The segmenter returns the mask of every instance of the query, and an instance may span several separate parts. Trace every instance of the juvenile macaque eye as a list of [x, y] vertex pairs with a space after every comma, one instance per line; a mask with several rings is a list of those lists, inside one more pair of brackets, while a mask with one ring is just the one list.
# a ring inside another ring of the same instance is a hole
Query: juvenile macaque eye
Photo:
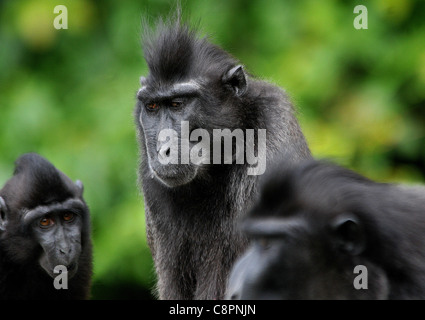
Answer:
[[63, 220], [67, 222], [71, 222], [74, 218], [74, 214], [72, 213], [64, 213], [63, 216]]
[[53, 224], [53, 220], [49, 217], [46, 216], [46, 217], [41, 218], [39, 222], [40, 227], [45, 228], [51, 226]]
[[150, 103], [146, 105], [147, 109], [150, 110], [157, 110], [159, 107], [160, 106], [156, 103]]

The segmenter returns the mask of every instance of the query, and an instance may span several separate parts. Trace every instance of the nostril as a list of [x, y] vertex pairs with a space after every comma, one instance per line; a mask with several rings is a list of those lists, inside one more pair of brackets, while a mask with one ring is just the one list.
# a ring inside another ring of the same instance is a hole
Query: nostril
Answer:
[[72, 250], [70, 247], [69, 249], [63, 248], [59, 248], [59, 253], [63, 255], [68, 254], [70, 254]]
[[230, 298], [230, 300], [239, 300], [239, 295], [237, 294], [232, 294]]
[[169, 146], [165, 146], [163, 147], [159, 150], [158, 155], [160, 160], [165, 160], [170, 157], [171, 152], [171, 148]]

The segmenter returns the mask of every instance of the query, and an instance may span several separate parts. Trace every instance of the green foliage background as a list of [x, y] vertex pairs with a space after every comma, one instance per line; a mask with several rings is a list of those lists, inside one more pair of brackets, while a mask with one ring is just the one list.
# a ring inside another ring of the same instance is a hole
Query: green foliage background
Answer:
[[[138, 154], [132, 115], [139, 77], [147, 72], [140, 43], [141, 17], [147, 17], [152, 21], [173, 11], [176, 2], [163, 0], [116, 1], [72, 0], [2, 0], [0, 4], [0, 185], [12, 175], [14, 160], [24, 152], [37, 152], [46, 157], [74, 180], [81, 179], [85, 185], [85, 197], [91, 209], [94, 247], [94, 299], [149, 298], [154, 281], [153, 266], [145, 235], [143, 199], [138, 190], [137, 179]], [[203, 34], [209, 34], [214, 41], [240, 59], [250, 72], [285, 88], [296, 106], [301, 124], [314, 155], [321, 158], [326, 157], [379, 181], [418, 183], [425, 182], [425, 1], [403, 0], [328, 1], [304, 0], [294, 1], [188, 0], [181, 3], [185, 14], [192, 23], [200, 22]], [[354, 7], [358, 4], [366, 5], [368, 12], [368, 30], [357, 30], [353, 27]], [[54, 7], [60, 4], [68, 7], [68, 30], [57, 30], [53, 27]]]

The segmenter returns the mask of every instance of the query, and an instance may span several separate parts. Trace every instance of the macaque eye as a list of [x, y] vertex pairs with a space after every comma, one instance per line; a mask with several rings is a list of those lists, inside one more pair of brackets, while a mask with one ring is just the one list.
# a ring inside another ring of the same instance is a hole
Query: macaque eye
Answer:
[[51, 227], [50, 226], [54, 223], [52, 219], [50, 217], [46, 216], [44, 217], [42, 217], [39, 222], [39, 226], [43, 228]]
[[269, 248], [270, 248], [270, 240], [266, 238], [261, 238], [257, 239], [257, 242], [261, 248], [261, 249], [266, 250]]
[[154, 111], [152, 110], [157, 110], [159, 107], [160, 106], [156, 103], [150, 103], [146, 105], [146, 108], [149, 110]]
[[62, 217], [64, 221], [69, 222], [73, 221], [74, 219], [74, 214], [72, 213], [64, 213]]
[[172, 101], [171, 104], [172, 107], [175, 108], [181, 107], [183, 104], [183, 102], [181, 101]]

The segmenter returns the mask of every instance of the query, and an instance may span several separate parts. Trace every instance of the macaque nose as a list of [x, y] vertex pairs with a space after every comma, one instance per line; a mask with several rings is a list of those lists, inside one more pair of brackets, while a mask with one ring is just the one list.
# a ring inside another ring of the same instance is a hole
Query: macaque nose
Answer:
[[166, 145], [164, 145], [159, 149], [158, 154], [159, 160], [162, 161], [166, 160], [170, 155], [170, 146]]

